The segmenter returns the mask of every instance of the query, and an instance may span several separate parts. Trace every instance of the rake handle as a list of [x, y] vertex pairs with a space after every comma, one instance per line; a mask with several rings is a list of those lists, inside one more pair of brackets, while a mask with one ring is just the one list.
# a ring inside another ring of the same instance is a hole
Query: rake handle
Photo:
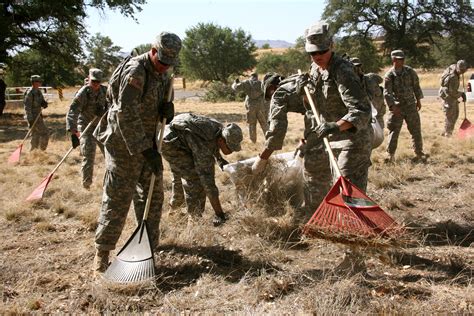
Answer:
[[[151, 203], [156, 177], [154, 173], [152, 173], [146, 202], [142, 222], [146, 221], [149, 214], [150, 206], [151, 208]], [[157, 121], [155, 134], [158, 138], [157, 150], [161, 155], [161, 151], [166, 123], [166, 118], [162, 118], [160, 126]], [[174, 75], [171, 75], [169, 89], [166, 98], [168, 103], [171, 101], [172, 91], [173, 89]]]
[[[335, 171], [337, 178], [341, 177], [342, 175], [335, 156], [330, 145], [329, 141], [327, 137], [323, 137], [323, 142], [327, 151], [329, 156], [329, 160], [332, 167]], [[315, 118], [318, 125], [322, 124], [316, 106], [307, 86], [304, 86], [304, 90], [306, 95], [309, 102]], [[298, 69], [298, 74], [301, 75], [302, 73], [300, 69]]]
[[28, 131], [26, 135], [22, 141], [21, 145], [23, 145], [27, 138], [29, 137], [33, 130], [40, 117], [41, 117], [42, 111], [40, 111], [36, 117], [31, 127]]
[[[463, 101], [464, 105], [464, 109], [465, 121], [467, 118], [467, 113], [466, 104], [466, 100]], [[464, 72], [462, 75], [463, 92], [465, 95], [465, 85]], [[466, 97], [467, 99], [467, 96]]]

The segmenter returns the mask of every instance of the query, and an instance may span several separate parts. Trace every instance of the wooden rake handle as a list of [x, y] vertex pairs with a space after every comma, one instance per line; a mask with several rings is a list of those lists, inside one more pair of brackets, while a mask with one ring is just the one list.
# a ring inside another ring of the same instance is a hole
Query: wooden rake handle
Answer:
[[27, 138], [29, 137], [33, 130], [40, 117], [41, 117], [42, 111], [40, 111], [36, 117], [31, 127], [28, 131], [26, 135], [22, 141], [21, 145], [23, 145]]
[[[464, 105], [464, 114], [465, 118], [464, 118], [466, 121], [467, 117], [466, 101], [466, 100], [463, 101]], [[462, 74], [462, 78], [463, 90], [464, 94], [466, 93], [465, 90], [465, 84], [464, 73]], [[465, 94], [465, 96], [467, 100], [467, 96]]]
[[[152, 173], [146, 202], [142, 222], [146, 220], [149, 214], [154, 187], [156, 177], [154, 173]], [[166, 118], [162, 118], [161, 124], [156, 123], [156, 129], [155, 133], [158, 138], [157, 150], [161, 155], [161, 151], [166, 123]], [[172, 94], [173, 89], [174, 75], [171, 75], [169, 89], [166, 98], [167, 102], [170, 102]]]
[[[341, 177], [342, 174], [339, 167], [337, 163], [337, 159], [336, 159], [331, 147], [329, 141], [327, 137], [324, 137], [323, 140], [324, 144], [329, 156], [329, 160], [331, 165], [335, 172], [337, 178]], [[318, 112], [311, 94], [307, 86], [304, 86], [304, 90], [311, 107], [311, 111], [312, 110], [317, 123], [319, 125], [322, 123], [319, 116], [319, 112]], [[301, 75], [302, 73], [300, 69], [298, 69], [298, 74]]]

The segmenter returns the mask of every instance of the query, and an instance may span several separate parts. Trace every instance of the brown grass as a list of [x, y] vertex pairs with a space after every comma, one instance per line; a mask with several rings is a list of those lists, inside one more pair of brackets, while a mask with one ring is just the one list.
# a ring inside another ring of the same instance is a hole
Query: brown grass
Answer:
[[[369, 181], [368, 195], [400, 222], [404, 222], [418, 239], [418, 243], [408, 248], [379, 252], [366, 248], [368, 273], [351, 277], [336, 277], [332, 270], [343, 258], [345, 246], [318, 239], [307, 241], [299, 239], [298, 228], [292, 223], [293, 209], [286, 201], [271, 205], [250, 200], [242, 204], [228, 175], [216, 169], [216, 176], [224, 209], [231, 219], [219, 229], [212, 226], [212, 209], [208, 206], [202, 219], [189, 223], [184, 209], [171, 211], [166, 205], [170, 192], [170, 172], [165, 164], [165, 204], [161, 226], [161, 250], [156, 254], [157, 280], [129, 287], [94, 280], [91, 270], [94, 248], [94, 234], [101, 198], [101, 180], [103, 176], [103, 158], [98, 153], [94, 181], [90, 191], [82, 190], [79, 173], [80, 158], [75, 151], [57, 172], [42, 201], [34, 204], [25, 203], [24, 199], [59, 160], [69, 147], [64, 131], [64, 116], [68, 102], [55, 102], [46, 111], [46, 121], [54, 133], [47, 153], [24, 151], [20, 165], [14, 167], [5, 163], [9, 155], [18, 145], [26, 131], [20, 110], [7, 109], [7, 115], [0, 120], [0, 157], [4, 162], [0, 167], [0, 247], [2, 255], [0, 280], [2, 295], [1, 314], [50, 313], [81, 313], [88, 314], [111, 313], [162, 313], [331, 314], [390, 314], [473, 313], [474, 302], [472, 280], [474, 251], [471, 245], [474, 220], [472, 183], [474, 179], [474, 142], [441, 138], [443, 118], [439, 102], [434, 97], [423, 100], [422, 119], [426, 152], [431, 154], [428, 164], [413, 164], [410, 159], [413, 155], [405, 126], [401, 134], [396, 164], [383, 164], [384, 145], [373, 152]], [[263, 137], [260, 131], [257, 145], [250, 143], [245, 125], [243, 103], [212, 104], [197, 102], [176, 102], [177, 112], [191, 111], [211, 116], [225, 122], [238, 122], [244, 129], [243, 151], [229, 156], [231, 162], [255, 156], [262, 148]], [[302, 134], [302, 115], [289, 114], [290, 126], [283, 151], [292, 151]], [[118, 244], [120, 249], [135, 227], [134, 217], [130, 215]], [[474, 112], [470, 107], [468, 115], [474, 118]]]

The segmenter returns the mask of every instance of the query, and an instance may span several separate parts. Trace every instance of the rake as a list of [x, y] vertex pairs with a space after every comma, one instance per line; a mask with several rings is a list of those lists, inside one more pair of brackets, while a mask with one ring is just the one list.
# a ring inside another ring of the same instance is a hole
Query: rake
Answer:
[[20, 162], [20, 158], [22, 150], [24, 143], [28, 137], [29, 137], [35, 126], [37, 122], [41, 116], [41, 110], [40, 112], [36, 117], [31, 127], [28, 131], [26, 135], [19, 146], [17, 148], [10, 156], [8, 160], [8, 163], [11, 164], [15, 164]]
[[[458, 133], [458, 138], [463, 139], [469, 138], [470, 137], [474, 135], [474, 127], [471, 122], [467, 119], [466, 101], [464, 99], [464, 119], [461, 124]], [[464, 94], [465, 92], [465, 87], [464, 74], [462, 74], [463, 90]]]
[[[147, 219], [150, 207], [156, 178], [154, 173], [152, 173], [142, 221], [117, 255], [115, 259], [105, 272], [104, 277], [108, 280], [121, 283], [129, 283], [145, 281], [155, 277], [155, 267], [151, 241], [149, 237]], [[164, 132], [166, 121], [165, 117], [161, 122], [158, 138], [157, 151], [161, 153]], [[171, 101], [174, 77], [171, 75], [170, 85], [167, 96], [167, 101]], [[158, 132], [158, 123], [156, 127], [156, 132]]]
[[[54, 174], [63, 163], [69, 155], [74, 149], [75, 148], [71, 146], [71, 147], [66, 153], [60, 161], [53, 169], [41, 182], [26, 199], [26, 201], [33, 202], [42, 199], [43, 196], [46, 190], [48, 185], [52, 179], [54, 175]], [[96, 120], [97, 118], [96, 116], [86, 127], [82, 132], [79, 137], [79, 139], [83, 136]]]
[[[329, 161], [337, 179], [333, 186], [323, 200], [316, 211], [303, 229], [303, 233], [309, 236], [324, 238], [340, 242], [346, 242], [359, 243], [368, 238], [373, 239], [381, 237], [389, 237], [395, 234], [401, 232], [401, 227], [395, 221], [360, 189], [358, 188], [342, 175], [329, 142], [326, 136], [323, 140], [326, 150], [329, 156]], [[307, 87], [303, 87], [318, 125], [322, 124], [313, 99]]]

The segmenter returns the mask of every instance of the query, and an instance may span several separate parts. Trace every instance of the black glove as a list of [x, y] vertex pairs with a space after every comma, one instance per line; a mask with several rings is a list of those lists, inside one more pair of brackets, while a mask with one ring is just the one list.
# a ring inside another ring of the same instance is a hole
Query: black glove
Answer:
[[166, 118], [166, 124], [169, 124], [174, 117], [174, 106], [173, 102], [164, 102], [159, 108], [159, 115], [161, 119]]
[[41, 108], [42, 106], [45, 110], [48, 106], [48, 102], [44, 100], [41, 102]]
[[310, 77], [308, 73], [304, 73], [298, 76], [297, 77], [295, 83], [296, 81], [296, 93], [299, 94], [304, 93], [303, 89], [310, 81]]
[[315, 131], [316, 134], [319, 139], [324, 139], [322, 138], [326, 137], [331, 134], [336, 134], [340, 132], [339, 127], [336, 122], [325, 122], [319, 125], [318, 125]]
[[465, 92], [462, 92], [461, 95], [462, 101], [465, 102], [466, 102], [466, 96]]
[[229, 164], [229, 162], [223, 158], [221, 157], [217, 159], [217, 163], [220, 169], [223, 170], [224, 166], [228, 164]]
[[76, 134], [72, 133], [71, 135], [71, 139], [72, 147], [75, 148], [79, 146], [80, 145], [80, 141]]
[[237, 77], [234, 81], [235, 84], [236, 82], [236, 84], [240, 83], [240, 81]]
[[155, 150], [151, 148], [148, 148], [141, 153], [144, 157], [148, 165], [151, 169], [154, 174], [157, 175], [163, 170], [162, 159], [161, 155]]

